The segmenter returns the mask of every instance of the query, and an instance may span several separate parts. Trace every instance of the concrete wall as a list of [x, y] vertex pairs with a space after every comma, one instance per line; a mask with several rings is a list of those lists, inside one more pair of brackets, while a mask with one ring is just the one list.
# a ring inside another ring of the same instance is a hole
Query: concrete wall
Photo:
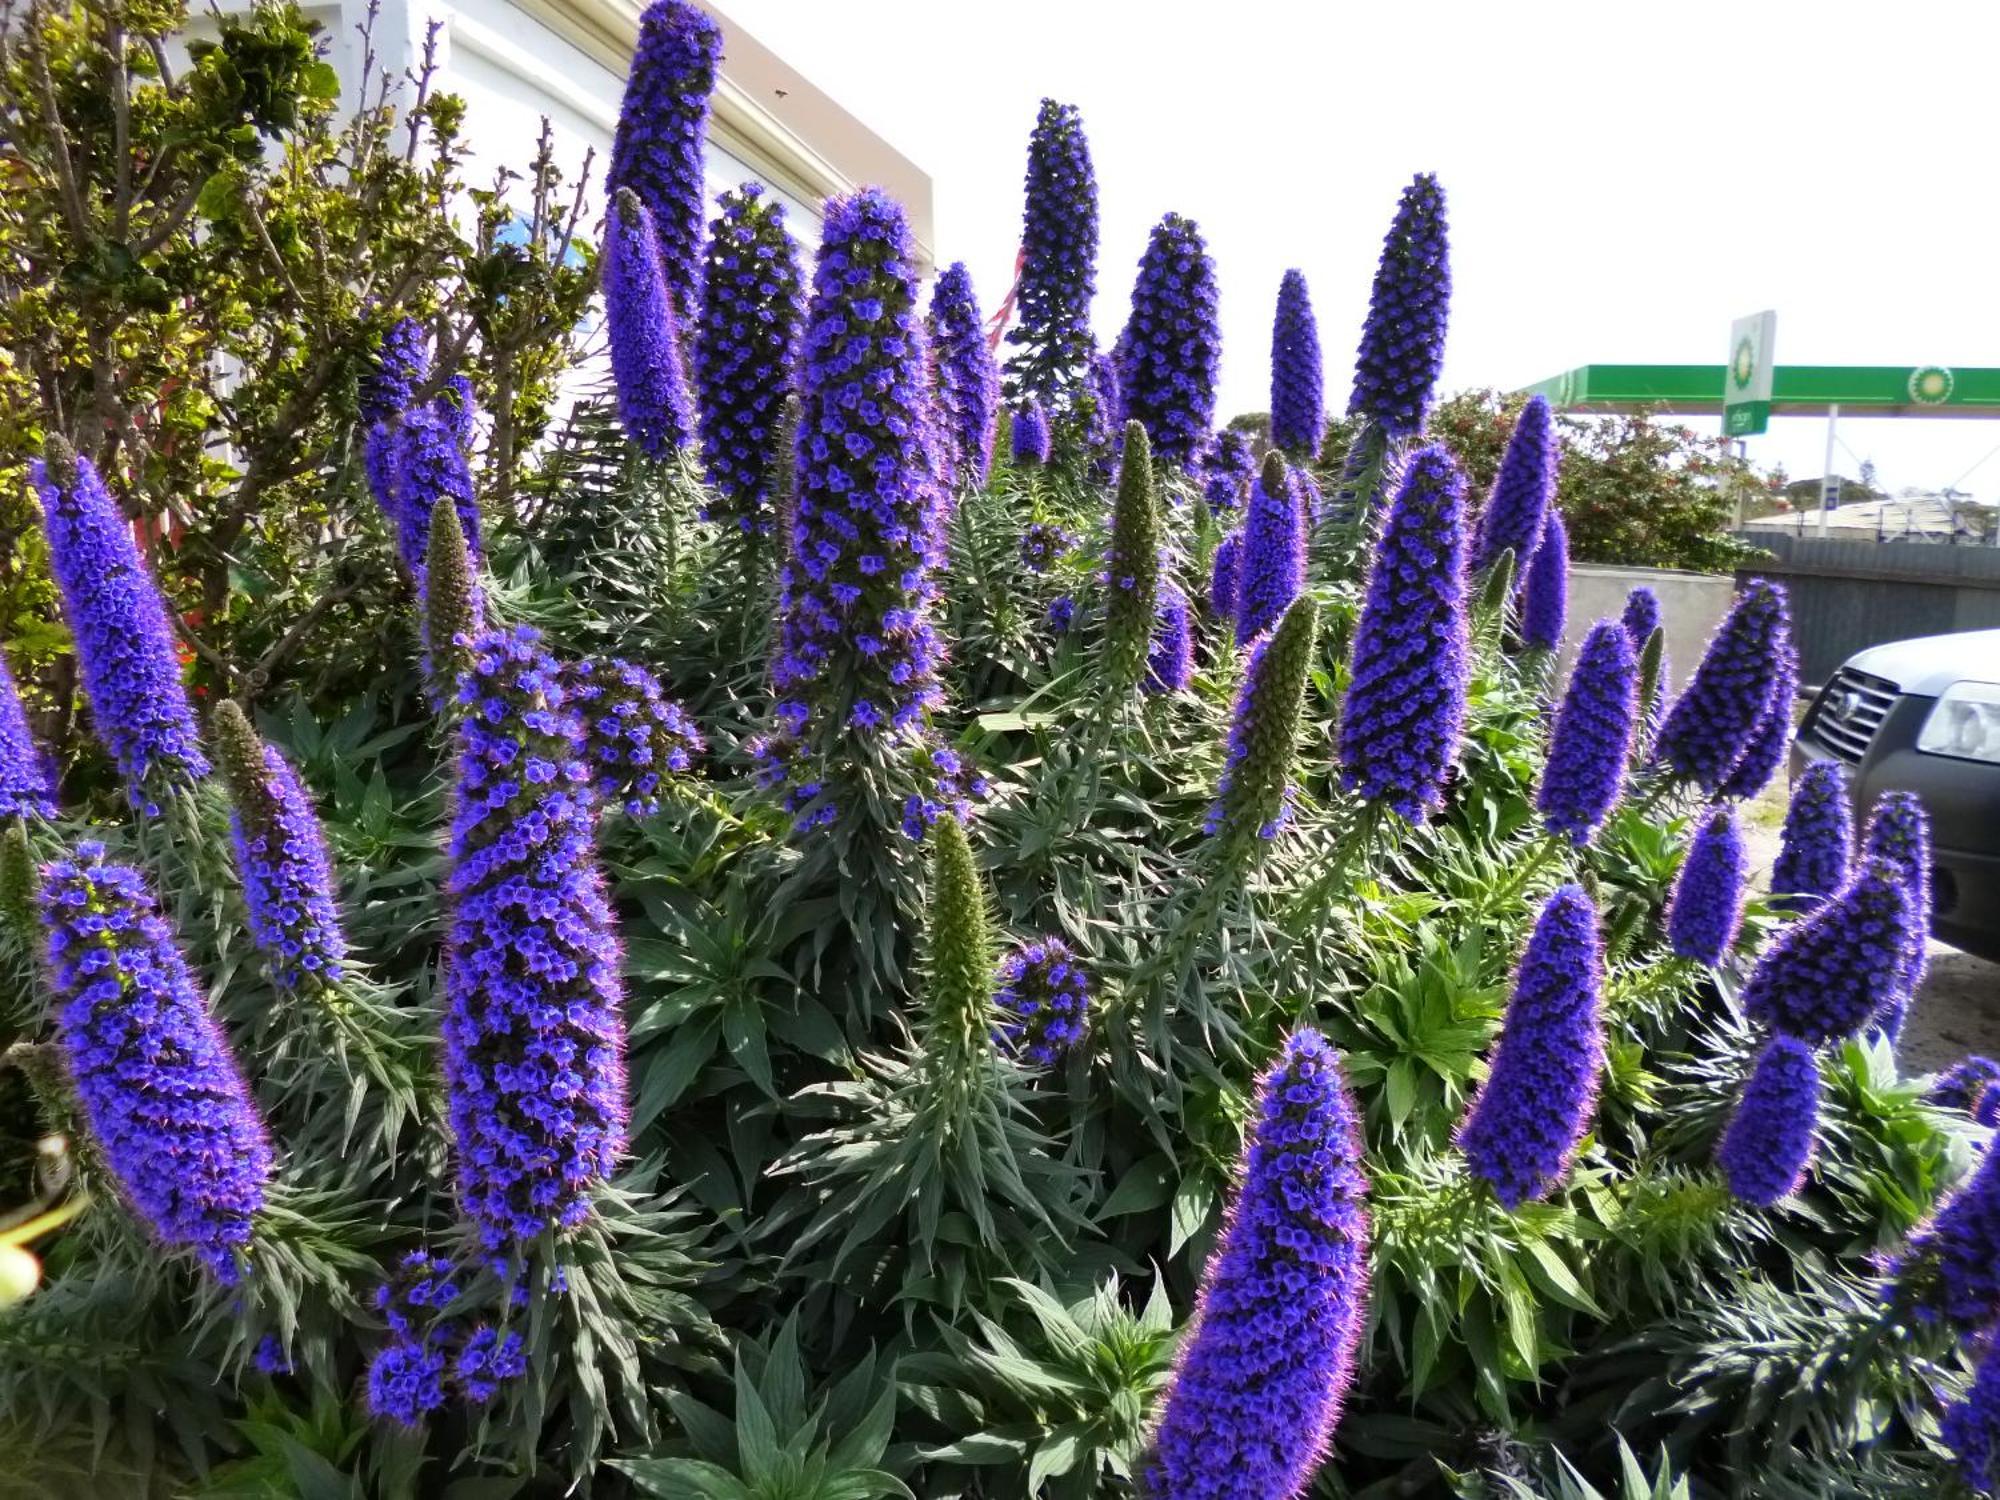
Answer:
[[1642, 585], [1650, 588], [1659, 599], [1666, 636], [1669, 681], [1677, 692], [1700, 658], [1709, 637], [1732, 603], [1736, 581], [1727, 576], [1635, 567], [1582, 563], [1573, 565], [1570, 573], [1567, 623], [1561, 659], [1565, 671], [1585, 635], [1600, 618], [1621, 616], [1629, 591]]

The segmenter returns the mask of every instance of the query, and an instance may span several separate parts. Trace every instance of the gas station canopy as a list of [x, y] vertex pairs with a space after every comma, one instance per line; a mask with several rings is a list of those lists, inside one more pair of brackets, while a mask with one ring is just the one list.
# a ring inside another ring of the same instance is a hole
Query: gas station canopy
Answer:
[[[1777, 415], [1917, 416], [2000, 418], [2000, 368], [1949, 368], [1942, 366], [1778, 366], [1772, 372], [1771, 413]], [[1723, 410], [1726, 367], [1721, 364], [1632, 365], [1592, 363], [1526, 387], [1527, 394], [1542, 393], [1557, 409], [1593, 413], [1660, 410], [1682, 414], [1718, 414]]]

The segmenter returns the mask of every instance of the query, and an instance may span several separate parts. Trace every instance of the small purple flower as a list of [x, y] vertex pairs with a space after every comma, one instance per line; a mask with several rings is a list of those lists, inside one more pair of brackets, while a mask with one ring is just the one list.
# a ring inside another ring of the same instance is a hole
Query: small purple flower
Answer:
[[1522, 958], [1488, 1072], [1457, 1134], [1473, 1174], [1490, 1184], [1499, 1202], [1510, 1210], [1561, 1185], [1573, 1155], [1591, 1125], [1605, 1052], [1600, 999], [1603, 969], [1597, 914], [1581, 886], [1565, 885], [1553, 893], [1543, 907]]
[[1127, 331], [1130, 337], [1129, 367], [1120, 374], [1128, 415], [1144, 424], [1159, 462], [1191, 469], [1209, 434], [1214, 411], [1220, 358], [1220, 332], [1217, 323], [1215, 270], [1196, 224], [1172, 212], [1154, 227], [1135, 282]]
[[1053, 634], [1060, 636], [1068, 634], [1074, 622], [1075, 600], [1071, 595], [1062, 595], [1051, 601], [1046, 612], [1046, 620]]
[[1532, 650], [1554, 651], [1561, 642], [1566, 624], [1569, 562], [1566, 526], [1559, 511], [1551, 506], [1545, 515], [1540, 539], [1527, 563], [1521, 590], [1521, 634], [1524, 646]]
[[1300, 463], [1316, 459], [1325, 428], [1324, 407], [1325, 399], [1320, 342], [1308, 287], [1302, 272], [1289, 268], [1282, 277], [1274, 319], [1271, 360], [1271, 442]]
[[598, 797], [604, 806], [622, 808], [629, 817], [652, 817], [662, 807], [661, 787], [672, 777], [691, 773], [698, 758], [706, 752], [705, 738], [680, 704], [666, 697], [656, 677], [645, 668], [618, 658], [601, 661], [587, 659], [568, 663], [563, 677], [566, 697], [583, 719], [585, 757], [591, 768]]
[[1984, 1496], [2000, 1490], [2000, 1339], [1989, 1338], [1975, 1370], [1974, 1381], [1963, 1399], [1946, 1409], [1940, 1423], [1940, 1437], [1953, 1454], [1960, 1474], [1969, 1488]]
[[1904, 950], [1913, 918], [1905, 891], [1888, 864], [1878, 861], [1865, 866], [1845, 888], [1803, 921], [1787, 929], [1765, 953], [1742, 993], [1743, 1011], [1752, 1018], [1814, 1044], [1853, 1034], [1876, 1012], [1901, 999]]
[[1251, 485], [1259, 473], [1259, 465], [1249, 437], [1237, 429], [1225, 428], [1216, 432], [1202, 454], [1200, 470], [1204, 496], [1212, 515], [1223, 516], [1240, 510]]
[[611, 359], [621, 423], [630, 441], [649, 458], [661, 461], [692, 439], [696, 425], [683, 361], [680, 329], [645, 204], [629, 189], [616, 195], [607, 216], [603, 260], [603, 286]]
[[1781, 1033], [1771, 1038], [1760, 1054], [1744, 1092], [1718, 1145], [1717, 1160], [1735, 1198], [1767, 1208], [1796, 1192], [1803, 1183], [1811, 1159], [1821, 1093], [1820, 1077], [1810, 1045]]
[[1782, 904], [1794, 911], [1810, 911], [1846, 884], [1852, 859], [1852, 817], [1842, 768], [1833, 761], [1816, 761], [1808, 765], [1795, 782], [1781, 832], [1781, 848], [1772, 868], [1771, 891], [1785, 898]]
[[260, 1373], [274, 1378], [290, 1374], [293, 1368], [290, 1357], [281, 1341], [275, 1335], [267, 1334], [260, 1339], [253, 1352], [252, 1361], [254, 1368]]
[[1209, 599], [1210, 613], [1219, 620], [1232, 621], [1236, 618], [1239, 597], [1238, 576], [1243, 534], [1240, 529], [1227, 534], [1217, 546], [1213, 559]]
[[1193, 645], [1189, 601], [1180, 586], [1163, 577], [1143, 689], [1150, 694], [1170, 694], [1186, 691], [1191, 684], [1193, 672]]
[[1320, 1464], [1342, 1410], [1366, 1313], [1369, 1227], [1359, 1119], [1333, 1048], [1316, 1032], [1299, 1031], [1261, 1078], [1237, 1190], [1220, 1240], [1206, 1265], [1199, 1301], [1163, 1401], [1146, 1480], [1147, 1492], [1177, 1500], [1287, 1500], [1302, 1493]]
[[[1009, 393], [1034, 397], [1056, 412], [1068, 412], [1088, 378], [1093, 345], [1090, 324], [1099, 229], [1097, 188], [1087, 139], [1077, 107], [1043, 98], [1029, 144], [1016, 324], [1007, 339], [1018, 351], [1006, 361]], [[1122, 425], [1122, 416], [1112, 423], [1113, 433]]]
[[1716, 794], [1750, 744], [1767, 705], [1779, 655], [1791, 640], [1785, 594], [1782, 587], [1758, 578], [1749, 584], [1717, 631], [1681, 695], [1667, 715], [1659, 733], [1657, 754], [1675, 773]]
[[1586, 845], [1619, 799], [1631, 746], [1637, 699], [1636, 664], [1627, 635], [1619, 621], [1605, 620], [1593, 627], [1580, 652], [1556, 719], [1537, 800], [1546, 828], [1579, 846]]
[[1446, 449], [1431, 445], [1413, 454], [1377, 541], [1354, 643], [1351, 678], [1340, 728], [1342, 783], [1368, 800], [1385, 804], [1413, 823], [1442, 806], [1445, 780], [1457, 751], [1469, 684], [1468, 632], [1464, 570], [1464, 481]]
[[1237, 643], [1242, 646], [1274, 626], [1297, 595], [1305, 579], [1307, 522], [1301, 489], [1282, 455], [1274, 450], [1266, 459], [1257, 483], [1252, 487], [1243, 528], [1243, 540], [1237, 564]]
[[1093, 987], [1089, 973], [1062, 940], [1046, 937], [1013, 950], [1002, 962], [998, 971], [999, 986], [994, 995], [994, 1008], [1001, 1018], [995, 1039], [1034, 1067], [1051, 1068], [1086, 1036]]
[[42, 507], [51, 573], [60, 591], [97, 737], [118, 763], [133, 805], [152, 814], [162, 791], [207, 777], [212, 767], [200, 748], [198, 729], [182, 677], [172, 620], [156, 583], [139, 552], [130, 525], [89, 461], [58, 441], [51, 441], [46, 459], [32, 462], [30, 473]]
[[427, 1416], [445, 1405], [446, 1357], [440, 1349], [397, 1339], [379, 1349], [370, 1361], [367, 1374], [368, 1407], [372, 1416], [408, 1427], [419, 1427]]
[[[1485, 506], [1479, 517], [1471, 560], [1473, 571], [1485, 571], [1506, 551], [1513, 551], [1516, 576], [1523, 576], [1543, 534], [1544, 521], [1553, 504], [1561, 451], [1549, 403], [1537, 394], [1527, 400], [1515, 422]], [[1634, 644], [1635, 655], [1644, 646], [1643, 638]]]
[[1736, 821], [1728, 809], [1717, 807], [1703, 820], [1677, 877], [1667, 915], [1667, 929], [1672, 948], [1677, 956], [1712, 967], [1719, 965], [1735, 945], [1743, 914], [1743, 895], [1747, 861]]
[[1048, 572], [1076, 543], [1077, 538], [1073, 533], [1053, 522], [1035, 521], [1024, 530], [1020, 548], [1022, 563], [1031, 573], [1042, 574]]
[[526, 1347], [518, 1332], [501, 1333], [490, 1326], [481, 1324], [467, 1335], [452, 1365], [452, 1373], [465, 1400], [478, 1406], [493, 1400], [503, 1385], [523, 1376], [527, 1369]]
[[1419, 174], [1404, 192], [1383, 248], [1360, 344], [1349, 414], [1368, 418], [1393, 439], [1408, 439], [1423, 429], [1442, 362], [1451, 288], [1443, 193], [1434, 174]]
[[1891, 1262], [1890, 1273], [1926, 1312], [1939, 1313], [1969, 1328], [1984, 1328], [2000, 1316], [2000, 1151], [1989, 1141], [1969, 1177], [1937, 1207], [1931, 1217], [1912, 1231], [1904, 1248]]
[[4, 657], [0, 654], [0, 821], [19, 816], [53, 817], [55, 813], [54, 782], [48, 756], [33, 739], [15, 682]]
[[1017, 467], [1038, 467], [1049, 463], [1051, 443], [1048, 419], [1040, 403], [1030, 396], [1015, 411], [1012, 424], [1011, 457]]
[[68, 1069], [95, 1141], [132, 1208], [168, 1248], [190, 1251], [226, 1286], [239, 1280], [238, 1254], [249, 1244], [275, 1168], [265, 1128], [221, 1030], [139, 871], [107, 862], [102, 843], [80, 844], [73, 859], [50, 863], [42, 872], [41, 910], [54, 1015]]
[[929, 332], [936, 365], [936, 391], [950, 478], [961, 491], [982, 489], [989, 478], [1000, 400], [999, 375], [970, 278], [963, 263], [954, 263], [941, 274], [934, 286], [929, 311]]

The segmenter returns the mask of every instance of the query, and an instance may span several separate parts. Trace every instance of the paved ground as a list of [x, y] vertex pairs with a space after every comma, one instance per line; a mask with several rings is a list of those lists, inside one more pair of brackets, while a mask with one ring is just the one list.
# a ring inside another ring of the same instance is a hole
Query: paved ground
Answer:
[[[1904, 1076], [1940, 1070], [1971, 1052], [2000, 1058], [2000, 967], [1933, 940], [1929, 945], [1930, 965], [1924, 988], [1908, 1020], [1898, 1051]], [[1778, 850], [1787, 794], [1786, 779], [1781, 772], [1761, 799], [1748, 806], [1743, 826], [1756, 884], [1763, 888]]]

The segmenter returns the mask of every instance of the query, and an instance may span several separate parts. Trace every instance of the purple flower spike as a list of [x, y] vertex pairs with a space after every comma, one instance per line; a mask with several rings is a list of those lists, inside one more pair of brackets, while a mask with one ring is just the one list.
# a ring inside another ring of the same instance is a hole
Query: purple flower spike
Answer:
[[1831, 761], [1817, 761], [1807, 766], [1794, 784], [1781, 834], [1781, 847], [1772, 871], [1771, 890], [1784, 898], [1782, 904], [1793, 911], [1810, 911], [1846, 884], [1852, 859], [1852, 816], [1841, 766]]
[[646, 206], [628, 189], [615, 198], [607, 218], [603, 262], [603, 286], [612, 366], [621, 423], [630, 441], [649, 458], [661, 461], [691, 439], [695, 425], [680, 345], [680, 333]]
[[1268, 455], [1258, 480], [1250, 492], [1238, 569], [1237, 642], [1243, 645], [1272, 628], [1299, 593], [1305, 577], [1307, 521], [1301, 489], [1280, 453]]
[[1201, 470], [1204, 495], [1212, 515], [1231, 514], [1241, 509], [1248, 491], [1260, 470], [1249, 438], [1240, 430], [1225, 428], [1215, 433], [1202, 456]]
[[650, 817], [662, 808], [661, 787], [672, 777], [689, 775], [706, 749], [705, 738], [681, 705], [666, 697], [656, 677], [645, 668], [617, 658], [605, 661], [583, 660], [567, 664], [564, 679], [565, 695], [583, 718], [585, 756], [592, 769], [595, 789], [603, 807], [623, 809], [632, 818]]
[[1047, 416], [1039, 402], [1030, 397], [1015, 411], [1012, 424], [1011, 457], [1017, 467], [1038, 467], [1049, 463], [1051, 440]]
[[2000, 1151], [1989, 1141], [1971, 1175], [1915, 1230], [1890, 1266], [1890, 1275], [1910, 1292], [1918, 1306], [1972, 1328], [1984, 1328], [2000, 1316]]
[[1143, 689], [1150, 694], [1170, 694], [1186, 691], [1191, 684], [1193, 672], [1193, 645], [1189, 600], [1180, 587], [1169, 579], [1163, 579]]
[[118, 763], [134, 806], [155, 814], [159, 792], [207, 777], [211, 768], [200, 747], [195, 717], [183, 682], [172, 620], [156, 583], [137, 549], [130, 525], [89, 461], [57, 440], [49, 444], [47, 459], [32, 462], [30, 473], [42, 507], [51, 571], [60, 591], [97, 737]]
[[1566, 527], [1559, 511], [1551, 507], [1545, 515], [1541, 536], [1529, 561], [1521, 591], [1521, 632], [1523, 643], [1528, 649], [1552, 651], [1560, 645], [1566, 624], [1569, 562]]
[[459, 685], [460, 725], [447, 895], [450, 920], [444, 956], [444, 1070], [461, 1205], [490, 1251], [502, 1252], [552, 1229], [575, 1228], [589, 1215], [592, 1188], [611, 1174], [626, 1145], [627, 1112], [619, 948], [613, 916], [594, 857], [595, 810], [583, 723], [566, 691], [562, 671], [531, 628], [481, 636]]
[[53, 817], [55, 813], [54, 782], [48, 757], [32, 737], [16, 684], [4, 658], [0, 655], [0, 821], [19, 816]]
[[1087, 438], [1092, 457], [1092, 473], [1099, 482], [1108, 483], [1115, 475], [1122, 453], [1124, 423], [1127, 418], [1117, 367], [1111, 356], [1100, 354], [1092, 357], [1088, 387], [1092, 408]]
[[1359, 1120], [1333, 1048], [1315, 1032], [1295, 1032], [1261, 1080], [1237, 1190], [1220, 1240], [1207, 1265], [1197, 1308], [1165, 1397], [1146, 1480], [1148, 1493], [1183, 1500], [1288, 1500], [1305, 1492], [1339, 1420], [1366, 1312], [1368, 1225]]
[[1752, 738], [1720, 789], [1721, 797], [1747, 801], [1760, 795], [1785, 759], [1792, 741], [1793, 711], [1799, 684], [1799, 664], [1795, 649], [1787, 642], [1780, 650], [1765, 706]]
[[1281, 281], [1273, 327], [1271, 379], [1271, 441], [1300, 463], [1315, 460], [1324, 434], [1324, 383], [1318, 330], [1307, 284], [1301, 271], [1288, 268]]
[[1715, 968], [1734, 947], [1742, 920], [1747, 860], [1735, 818], [1726, 808], [1717, 808], [1708, 816], [1692, 842], [1677, 879], [1666, 918], [1672, 950], [1680, 957]]
[[1214, 412], [1220, 355], [1215, 269], [1196, 223], [1171, 212], [1155, 226], [1139, 266], [1128, 325], [1130, 365], [1120, 380], [1130, 416], [1145, 425], [1158, 461], [1191, 469], [1208, 437]]
[[429, 378], [429, 334], [414, 318], [402, 317], [385, 332], [372, 367], [364, 371], [358, 383], [358, 410], [364, 424], [391, 420], [413, 405], [417, 393]]
[[1979, 1360], [1972, 1384], [1963, 1400], [1948, 1407], [1940, 1422], [1940, 1437], [1953, 1454], [1960, 1474], [1969, 1488], [1985, 1496], [2000, 1490], [2000, 1340], [1991, 1340]]
[[[1476, 572], [1489, 568], [1504, 551], [1513, 551], [1517, 576], [1523, 576], [1543, 534], [1544, 521], [1553, 504], [1561, 450], [1549, 404], [1542, 395], [1531, 396], [1517, 418], [1477, 527], [1471, 565]], [[1643, 638], [1635, 642], [1634, 653], [1643, 648]]]
[[1035, 1067], [1052, 1067], [1085, 1037], [1093, 988], [1089, 973], [1061, 939], [1047, 938], [1017, 948], [1002, 961], [998, 971], [999, 986], [994, 995], [994, 1007], [1000, 1018], [995, 1040]]
[[1393, 439], [1408, 439], [1423, 429], [1442, 362], [1451, 288], [1443, 193], [1433, 174], [1419, 174], [1405, 190], [1383, 248], [1359, 349], [1349, 415], [1366, 417]]
[[1464, 481], [1446, 449], [1433, 445], [1413, 454], [1377, 541], [1365, 600], [1355, 635], [1351, 680], [1339, 731], [1343, 785], [1417, 823], [1442, 805], [1445, 781], [1458, 747], [1469, 683], [1467, 606], [1464, 573]]
[[1236, 616], [1239, 596], [1238, 579], [1243, 533], [1238, 530], [1230, 532], [1218, 545], [1213, 558], [1209, 602], [1210, 613], [1217, 619], [1233, 621]]
[[689, 0], [655, 0], [641, 15], [637, 42], [613, 138], [606, 190], [614, 201], [621, 189], [631, 189], [648, 213], [678, 323], [689, 325], [699, 301], [699, 258], [705, 184], [703, 160], [708, 107], [723, 49], [720, 26]]
[[1989, 1057], [1975, 1054], [1963, 1059], [1937, 1078], [1926, 1093], [1927, 1100], [1938, 1107], [1972, 1111], [1991, 1085], [2000, 1081], [2000, 1063]]
[[1853, 1034], [1884, 1007], [1906, 998], [1901, 985], [1905, 949], [1913, 919], [1907, 896], [1890, 865], [1879, 861], [1866, 866], [1842, 891], [1802, 922], [1791, 927], [1766, 951], [1742, 993], [1745, 1014], [1803, 1040], [1818, 1043]]
[[1767, 1208], [1796, 1192], [1803, 1183], [1812, 1154], [1821, 1093], [1820, 1077], [1810, 1045], [1782, 1033], [1771, 1038], [1760, 1055], [1743, 1094], [1718, 1146], [1717, 1159], [1734, 1197]]
[[1664, 623], [1657, 595], [1649, 588], [1640, 585], [1629, 592], [1621, 620], [1631, 639], [1635, 656], [1643, 651], [1653, 632]]
[[763, 185], [753, 182], [720, 194], [703, 261], [703, 299], [694, 333], [692, 360], [704, 470], [719, 496], [705, 517], [751, 535], [767, 535], [774, 527], [774, 483], [782, 455], [784, 400], [791, 387], [802, 309], [802, 277], [796, 245], [786, 227], [783, 205], [764, 195]]
[[1929, 820], [1920, 800], [1909, 792], [1891, 791], [1880, 794], [1868, 821], [1862, 843], [1862, 859], [1887, 862], [1903, 887], [1911, 916], [1903, 958], [1901, 988], [1904, 999], [1877, 1018], [1890, 1038], [1899, 1035], [1908, 999], [1918, 995], [1927, 973], [1930, 924], [1933, 907], [1931, 891], [1931, 841]]
[[95, 1140], [133, 1209], [168, 1248], [192, 1252], [224, 1285], [237, 1282], [237, 1256], [250, 1242], [275, 1166], [264, 1127], [226, 1041], [138, 870], [106, 862], [102, 843], [80, 844], [74, 860], [56, 861], [42, 870], [41, 910], [55, 1018], [67, 1065]]
[[1500, 1204], [1511, 1210], [1560, 1186], [1592, 1119], [1604, 1054], [1600, 996], [1603, 968], [1597, 914], [1581, 886], [1565, 885], [1553, 893], [1543, 907], [1522, 958], [1498, 1040], [1489, 1061], [1489, 1072], [1457, 1133], [1473, 1174], [1490, 1184]]
[[435, 402], [407, 413], [394, 431], [396, 504], [394, 514], [398, 555], [421, 591], [426, 581], [432, 510], [440, 500], [448, 500], [456, 511], [470, 557], [476, 560], [481, 554], [481, 522], [470, 473], [449, 414]]
[[999, 375], [967, 270], [957, 262], [940, 275], [934, 287], [929, 312], [929, 330], [936, 366], [937, 399], [952, 482], [961, 490], [982, 489], [989, 478], [999, 407]]
[[1677, 774], [1716, 794], [1748, 747], [1769, 700], [1772, 677], [1780, 652], [1790, 640], [1786, 595], [1781, 587], [1760, 579], [1751, 582], [1718, 629], [1694, 673], [1663, 723], [1658, 739], [1658, 756]]
[[876, 189], [828, 203], [802, 352], [800, 429], [797, 441], [796, 499], [790, 547], [780, 570], [781, 610], [771, 674], [782, 717], [798, 735], [813, 721], [827, 734], [916, 730], [940, 695], [937, 676], [942, 650], [931, 616], [943, 554], [939, 491], [927, 470], [923, 338], [917, 315], [913, 248], [901, 206]]
[[342, 974], [345, 943], [339, 921], [332, 870], [320, 824], [296, 771], [277, 749], [265, 745], [262, 751], [261, 797], [239, 794], [232, 822], [232, 840], [249, 916], [251, 935], [269, 963], [273, 983], [286, 990], [336, 982]]
[[[1009, 393], [1034, 397], [1054, 412], [1067, 413], [1087, 380], [1093, 347], [1090, 320], [1099, 232], [1097, 188], [1088, 144], [1077, 107], [1043, 98], [1030, 140], [1017, 303], [1018, 321], [1007, 340], [1019, 350], [1006, 361]], [[1122, 429], [1122, 415], [1110, 422], [1113, 434]]]
[[1619, 799], [1631, 746], [1637, 702], [1636, 661], [1622, 624], [1612, 619], [1594, 625], [1580, 652], [1556, 719], [1536, 805], [1549, 832], [1566, 835], [1577, 846], [1586, 845]]

